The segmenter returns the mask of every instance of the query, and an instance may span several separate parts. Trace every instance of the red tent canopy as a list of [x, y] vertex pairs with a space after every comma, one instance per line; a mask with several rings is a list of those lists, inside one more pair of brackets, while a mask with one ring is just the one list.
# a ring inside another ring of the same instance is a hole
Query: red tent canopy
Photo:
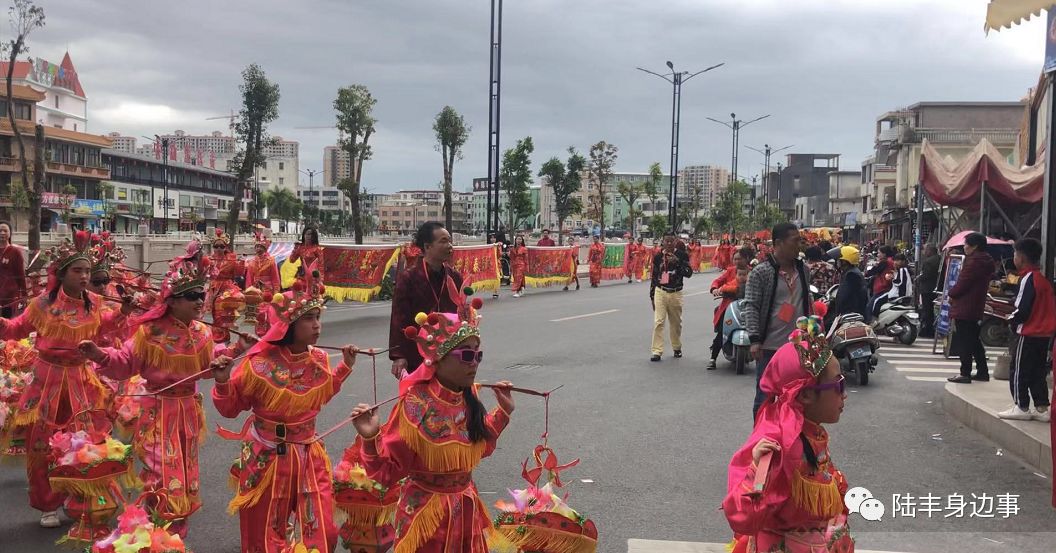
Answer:
[[922, 144], [922, 154], [920, 164], [920, 181], [925, 191], [932, 200], [941, 205], [957, 207], [972, 211], [977, 210], [980, 204], [980, 189], [985, 181], [987, 193], [999, 204], [1005, 208], [1036, 203], [1042, 200], [1044, 185], [1044, 163], [1022, 168], [1016, 168], [1009, 165], [1002, 155], [988, 140], [983, 139], [960, 163], [944, 157], [926, 141]]

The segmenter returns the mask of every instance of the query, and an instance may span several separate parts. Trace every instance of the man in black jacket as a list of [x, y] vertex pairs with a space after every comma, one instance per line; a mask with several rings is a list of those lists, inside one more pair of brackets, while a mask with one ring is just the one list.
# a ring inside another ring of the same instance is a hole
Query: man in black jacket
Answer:
[[692, 277], [693, 273], [689, 263], [689, 257], [685, 250], [676, 248], [676, 239], [673, 233], [667, 231], [663, 238], [663, 250], [652, 259], [652, 273], [650, 291], [650, 297], [654, 312], [654, 328], [651, 347], [652, 351], [651, 362], [660, 362], [664, 349], [663, 331], [666, 319], [670, 319], [670, 339], [675, 358], [682, 358], [681, 331], [682, 327], [683, 287], [683, 279]]
[[844, 246], [831, 249], [826, 253], [837, 262], [837, 266], [842, 275], [836, 296], [825, 317], [826, 329], [830, 328], [837, 316], [852, 313], [859, 313], [864, 319], [866, 315], [868, 300], [868, 294], [865, 279], [858, 266], [860, 262], [860, 252], [854, 246]]

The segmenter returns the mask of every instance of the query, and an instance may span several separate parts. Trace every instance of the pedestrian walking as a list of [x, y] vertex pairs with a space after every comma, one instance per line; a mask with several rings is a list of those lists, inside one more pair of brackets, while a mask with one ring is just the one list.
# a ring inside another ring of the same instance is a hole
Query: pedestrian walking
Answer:
[[666, 232], [663, 238], [663, 250], [652, 259], [652, 275], [650, 287], [650, 298], [654, 313], [654, 326], [651, 346], [652, 350], [651, 362], [659, 362], [664, 351], [664, 339], [663, 334], [665, 322], [670, 321], [670, 339], [674, 357], [678, 358], [682, 357], [682, 345], [681, 340], [683, 297], [683, 279], [691, 277], [693, 272], [689, 264], [689, 256], [684, 248], [678, 248], [674, 233]]
[[569, 253], [571, 269], [569, 281], [563, 289], [564, 291], [568, 291], [568, 285], [575, 283], [575, 290], [580, 290], [580, 284], [578, 276], [579, 254], [579, 247], [574, 237], [569, 237], [568, 240]]
[[452, 256], [453, 248], [449, 232], [439, 222], [425, 222], [416, 232], [415, 243], [423, 252], [423, 259], [397, 280], [391, 307], [389, 347], [389, 358], [393, 361], [391, 374], [398, 379], [416, 370], [423, 361], [414, 342], [405, 336], [404, 329], [413, 324], [417, 313], [439, 312], [448, 313], [456, 312], [463, 282], [462, 276], [447, 265]]
[[[1046, 361], [1051, 341], [1056, 332], [1056, 302], [1051, 284], [1039, 267], [1043, 249], [1041, 243], [1031, 237], [1016, 242], [1013, 260], [1021, 278], [1015, 301], [1016, 310], [1010, 321], [1017, 336], [1012, 348], [1010, 387], [1014, 405], [1005, 411], [998, 413], [999, 418], [1017, 420], [1035, 420], [1050, 423], [1050, 402], [1046, 379]], [[1034, 410], [1030, 409], [1031, 398], [1034, 403]]]
[[523, 236], [519, 235], [515, 237], [513, 246], [509, 249], [509, 254], [511, 278], [511, 287], [514, 299], [521, 297], [525, 284], [525, 277], [528, 261], [528, 250]]
[[[960, 361], [960, 375], [947, 379], [954, 383], [970, 384], [973, 380], [986, 381], [990, 379], [987, 365], [985, 348], [980, 339], [980, 328], [990, 280], [994, 270], [993, 258], [985, 251], [987, 240], [983, 234], [973, 232], [965, 238], [964, 250], [966, 255], [956, 283], [948, 293], [950, 304], [950, 317], [954, 322], [954, 331], [951, 348], [959, 353]], [[976, 363], [976, 375], [971, 375], [973, 357]]]
[[935, 318], [934, 303], [937, 296], [936, 289], [937, 289], [941, 259], [935, 245], [928, 244], [924, 247], [923, 255], [917, 279], [917, 286], [920, 299], [920, 312], [922, 324], [920, 336], [930, 338], [934, 337]]
[[602, 267], [605, 255], [605, 246], [601, 241], [600, 236], [596, 235], [593, 238], [593, 242], [588, 251], [589, 273], [590, 286], [594, 288], [598, 287], [601, 281]]
[[28, 301], [25, 266], [25, 260], [19, 248], [11, 242], [11, 225], [6, 222], [0, 222], [0, 273], [0, 316], [11, 319], [19, 310], [19, 304]]
[[812, 314], [812, 301], [809, 289], [810, 277], [809, 270], [799, 257], [803, 240], [796, 226], [790, 223], [780, 223], [772, 228], [773, 254], [769, 255], [752, 270], [748, 277], [742, 311], [751, 342], [750, 351], [756, 362], [756, 394], [753, 406], [753, 418], [765, 397], [759, 386], [767, 365], [781, 346], [785, 344], [799, 317]]
[[737, 299], [743, 299], [749, 271], [749, 262], [755, 253], [748, 247], [739, 249], [733, 256], [733, 265], [727, 269], [711, 283], [710, 289], [712, 294], [721, 299], [720, 304], [716, 307], [713, 318], [715, 336], [711, 348], [711, 360], [706, 370], [715, 370], [717, 366], [717, 360], [723, 344], [722, 323], [727, 308]]

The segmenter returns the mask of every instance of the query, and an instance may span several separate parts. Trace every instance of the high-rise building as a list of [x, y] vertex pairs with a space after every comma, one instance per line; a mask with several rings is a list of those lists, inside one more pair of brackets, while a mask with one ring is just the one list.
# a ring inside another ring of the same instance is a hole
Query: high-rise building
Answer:
[[128, 153], [136, 153], [136, 138], [134, 137], [122, 136], [120, 133], [112, 132], [107, 135], [112, 143], [111, 149]]
[[[88, 132], [87, 100], [68, 51], [59, 66], [39, 58], [15, 62], [12, 80], [13, 84], [24, 85], [44, 94], [44, 98], [37, 103], [36, 117], [34, 121], [45, 126], [79, 132]], [[3, 61], [0, 65], [0, 75], [6, 76], [8, 63]]]
[[328, 146], [324, 148], [323, 177], [323, 182], [325, 186], [335, 186], [344, 179], [352, 177], [352, 162], [349, 154], [338, 146]]
[[[177, 130], [170, 134], [158, 135], [162, 139], [168, 139], [170, 144], [174, 144], [177, 151], [181, 152], [186, 149], [194, 151], [200, 150], [215, 153], [216, 157], [227, 159], [233, 157], [236, 151], [236, 139], [219, 131], [215, 131], [208, 135], [190, 135], [182, 130]], [[217, 163], [217, 168], [225, 168], [226, 164]]]
[[[717, 203], [719, 196], [726, 187], [729, 179], [729, 172], [726, 168], [710, 165], [695, 165], [685, 167], [679, 171], [679, 205], [684, 206], [688, 204], [699, 208], [700, 212], [707, 212]], [[699, 197], [699, 207], [697, 204]]]
[[265, 155], [269, 158], [299, 158], [299, 143], [295, 141], [286, 140], [279, 136], [275, 136], [272, 143], [265, 147]]

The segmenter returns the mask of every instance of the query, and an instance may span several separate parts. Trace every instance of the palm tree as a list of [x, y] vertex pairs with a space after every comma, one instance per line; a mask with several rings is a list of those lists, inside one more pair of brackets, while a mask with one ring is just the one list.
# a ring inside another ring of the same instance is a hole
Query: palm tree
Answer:
[[303, 203], [289, 190], [285, 188], [277, 188], [266, 192], [265, 191], [264, 200], [269, 210], [269, 215], [283, 222], [283, 227], [288, 227], [289, 220], [299, 218], [303, 208]]

